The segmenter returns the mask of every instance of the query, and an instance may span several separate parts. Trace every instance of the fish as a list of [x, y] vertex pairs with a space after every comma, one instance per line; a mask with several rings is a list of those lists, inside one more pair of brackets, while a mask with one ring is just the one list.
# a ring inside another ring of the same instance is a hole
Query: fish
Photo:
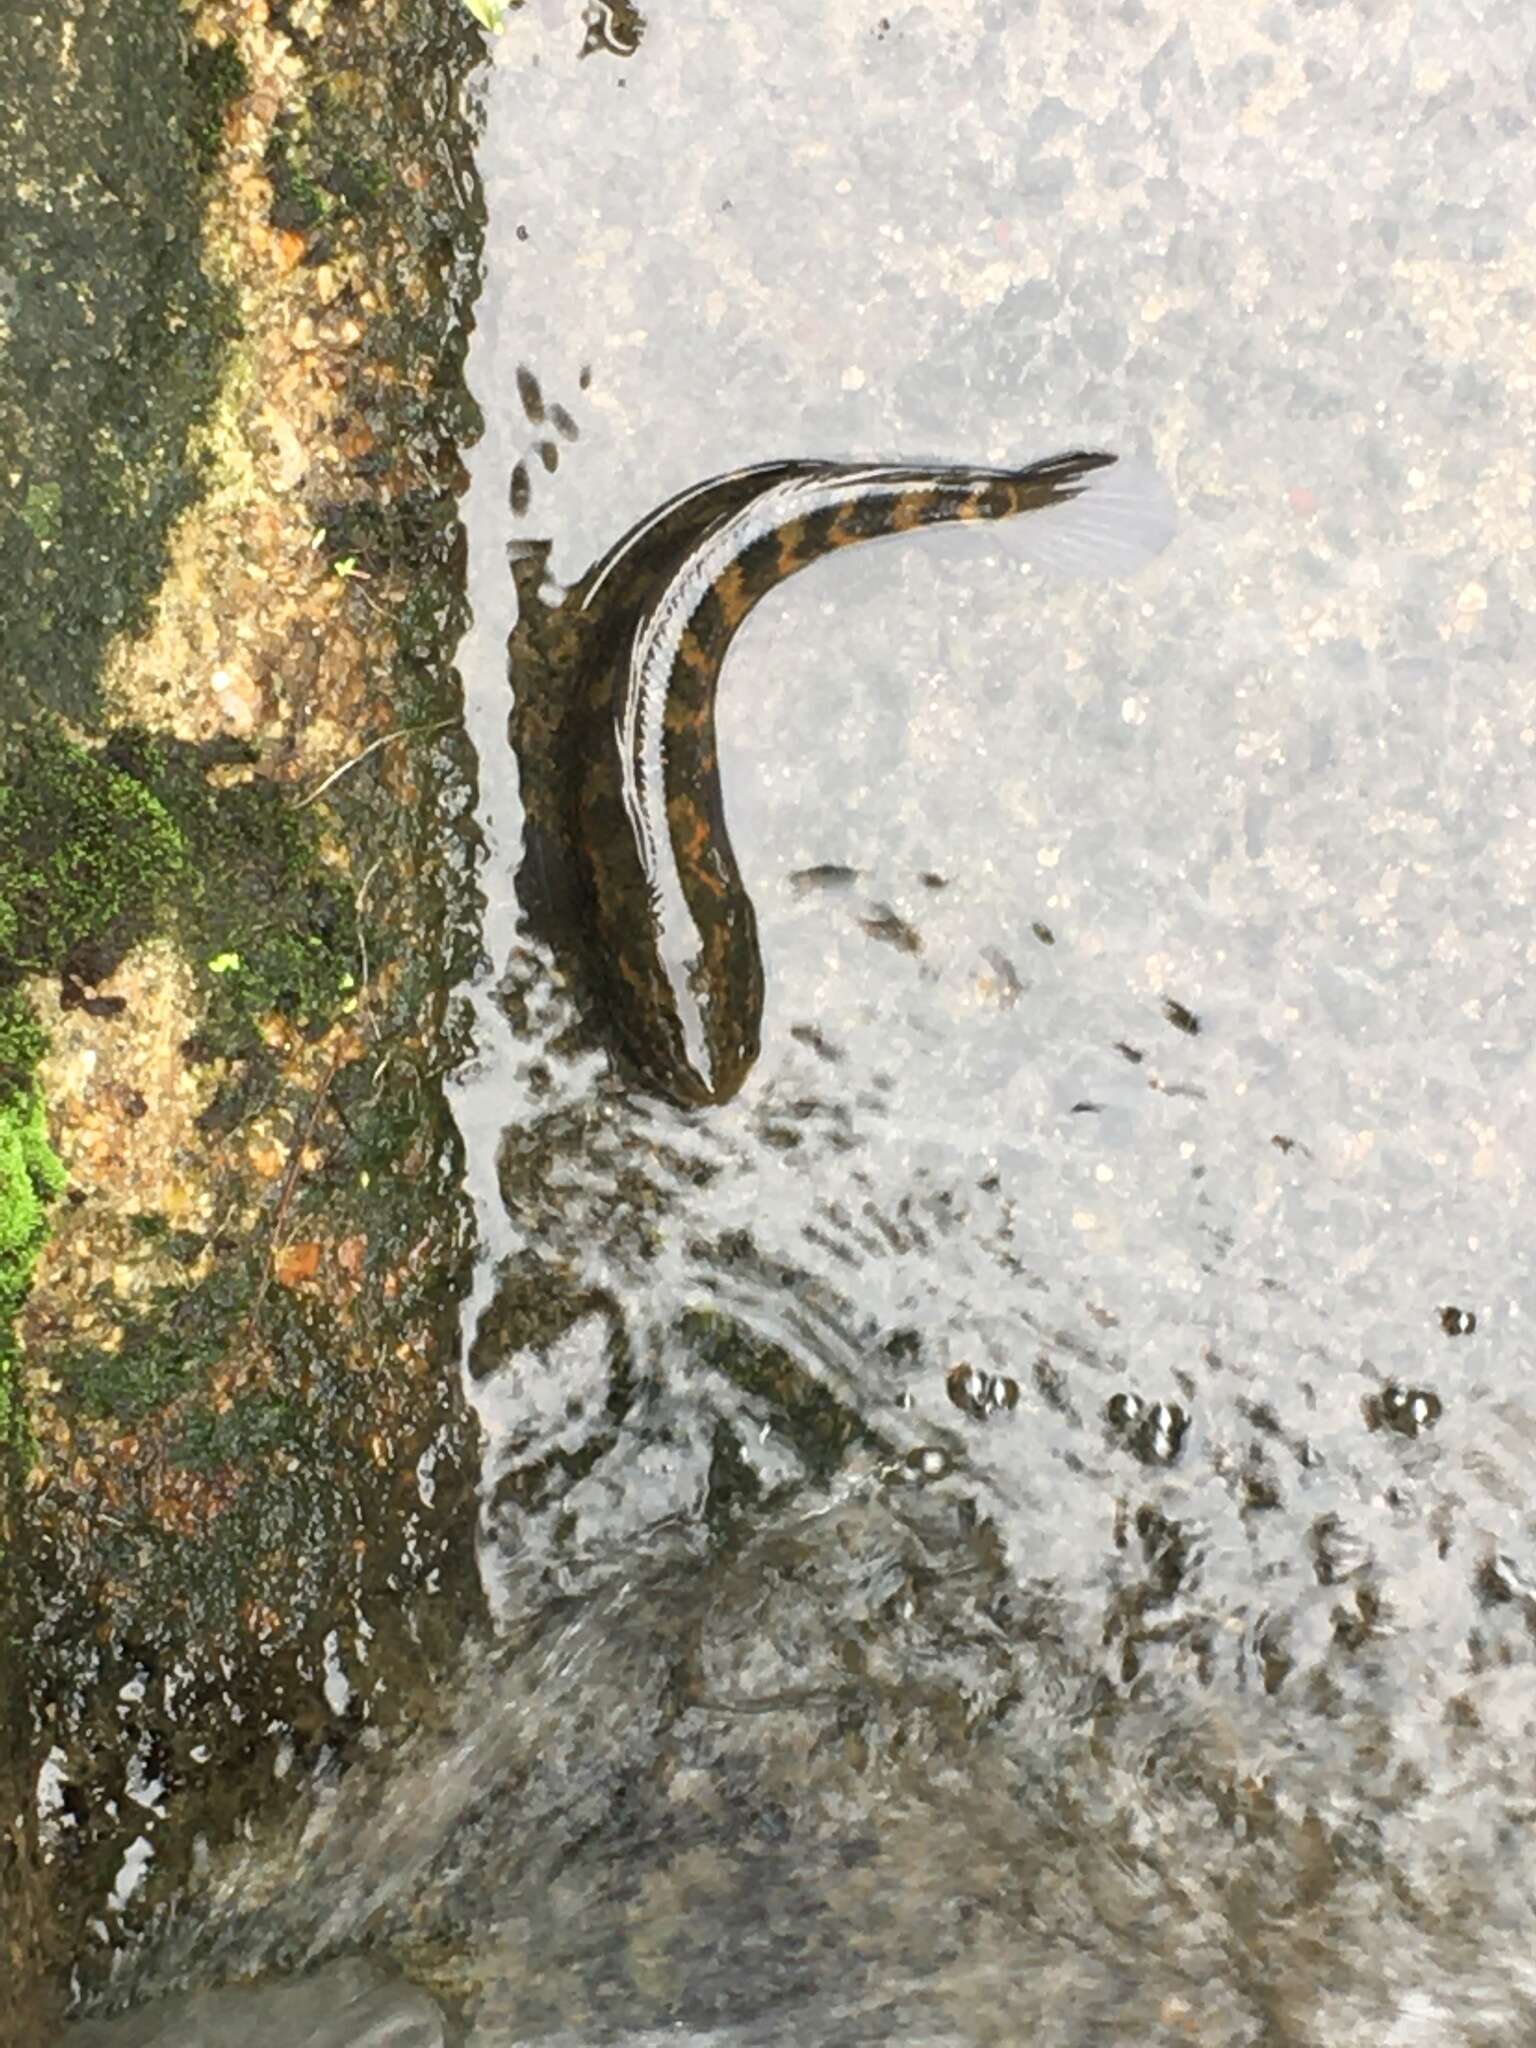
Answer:
[[[526, 788], [538, 788], [525, 837], [525, 870], [536, 874], [551, 937], [573, 917], [582, 927], [583, 952], [613, 1021], [621, 1064], [642, 1087], [687, 1109], [725, 1104], [740, 1091], [759, 1056], [765, 987], [756, 916], [731, 847], [720, 777], [714, 706], [732, 638], [760, 599], [790, 576], [842, 547], [969, 522], [1024, 534], [1023, 557], [1058, 573], [1130, 575], [1164, 547], [1174, 530], [1169, 500], [1155, 474], [1105, 451], [1074, 450], [1018, 467], [770, 460], [707, 479], [671, 498], [634, 526], [562, 597], [556, 631], [545, 637], [569, 697], [556, 719], [512, 718]], [[558, 779], [530, 756], [552, 742], [565, 752]], [[543, 554], [521, 580], [533, 592]]]

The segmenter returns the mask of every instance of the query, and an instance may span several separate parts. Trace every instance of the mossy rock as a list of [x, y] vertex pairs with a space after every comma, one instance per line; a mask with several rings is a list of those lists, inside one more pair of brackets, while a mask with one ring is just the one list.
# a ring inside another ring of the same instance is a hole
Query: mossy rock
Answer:
[[216, 400], [224, 350], [236, 326], [232, 299], [209, 279], [201, 260], [204, 175], [218, 157], [224, 113], [246, 83], [235, 54], [194, 44], [178, 0], [101, 0], [69, 16], [66, 41], [45, 33], [27, 9], [0, 7], [0, 127], [6, 135], [6, 175], [0, 178], [0, 299], [0, 442], [7, 448], [7, 498], [21, 516], [0, 521], [0, 628], [5, 688], [30, 710], [46, 706], [83, 722], [97, 717], [100, 662], [114, 635], [137, 628], [164, 573], [170, 528], [203, 487], [191, 437]]
[[307, 1028], [323, 1029], [352, 995], [359, 956], [354, 902], [344, 880], [317, 857], [317, 821], [295, 807], [287, 793], [262, 776], [216, 788], [209, 782], [209, 769], [249, 766], [255, 753], [236, 741], [193, 747], [125, 728], [111, 737], [105, 760], [148, 792], [172, 822], [186, 853], [186, 875], [173, 909], [177, 935], [198, 977], [207, 1008], [200, 1037], [207, 1052], [237, 1057], [260, 1048], [259, 1020], [274, 1013]]
[[46, 1143], [35, 1076], [47, 1039], [26, 997], [26, 978], [54, 974], [88, 987], [106, 978], [135, 943], [157, 931], [172, 931], [196, 972], [204, 1001], [201, 1028], [187, 1050], [233, 1059], [240, 1069], [228, 1087], [237, 1121], [247, 1098], [262, 1096], [263, 1020], [275, 1013], [318, 1032], [352, 996], [359, 942], [350, 890], [317, 858], [317, 825], [267, 779], [215, 788], [209, 770], [231, 765], [229, 747], [199, 748], [125, 729], [100, 750], [73, 742], [55, 723], [41, 718], [24, 734], [0, 734], [0, 1373], [5, 1365], [8, 1325], [23, 1301], [46, 1226], [46, 1206], [62, 1185], [62, 1171]]
[[[0, 743], [0, 985], [30, 974], [76, 971], [81, 980], [97, 981], [152, 927], [158, 907], [187, 870], [184, 837], [153, 793], [98, 753], [72, 743], [56, 728], [42, 721], [25, 736]], [[0, 1055], [4, 1049], [4, 1023], [0, 1020]]]
[[315, 854], [316, 826], [265, 778], [214, 788], [208, 770], [245, 757], [238, 747], [199, 748], [124, 729], [100, 751], [76, 744], [44, 720], [24, 737], [0, 738], [0, 1090], [22, 1084], [42, 1048], [22, 1009], [3, 997], [25, 975], [61, 973], [92, 985], [110, 973], [130, 947], [153, 931], [174, 925], [208, 999], [204, 1034], [212, 1050], [233, 1055], [257, 1046], [259, 1018], [275, 1012], [301, 1023], [327, 1023], [354, 985], [357, 937], [350, 892]]

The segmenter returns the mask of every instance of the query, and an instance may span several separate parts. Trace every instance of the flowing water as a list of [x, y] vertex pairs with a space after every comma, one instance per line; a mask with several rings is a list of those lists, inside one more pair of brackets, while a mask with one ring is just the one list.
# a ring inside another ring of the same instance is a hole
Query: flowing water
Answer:
[[[241, 2021], [247, 2041], [706, 2044], [1508, 2043], [1536, 2028], [1532, 1639], [1536, 1621], [1531, 904], [1536, 728], [1532, 627], [1530, 23], [1501, 7], [1098, 8], [975, 1], [756, 9], [660, 0], [636, 52], [586, 56], [554, 0], [513, 17], [486, 88], [487, 275], [468, 376], [488, 416], [466, 505], [475, 627], [461, 654], [487, 832], [487, 981], [474, 991], [481, 1055], [459, 1098], [485, 1249], [466, 1335], [465, 1392], [485, 1431], [479, 1563], [500, 1632], [406, 1751], [319, 1791], [302, 1833], [220, 1870], [143, 1985], [295, 1967], [365, 1947], [415, 1988], [366, 1974], [273, 1991]], [[736, 1101], [685, 1112], [625, 1086], [516, 911], [520, 789], [506, 734], [511, 551], [549, 540], [548, 577], [566, 585], [657, 503], [706, 475], [780, 455], [1011, 463], [1076, 444], [1150, 455], [1180, 504], [1174, 545], [1133, 584], [1056, 585], [1021, 568], [998, 533], [924, 534], [829, 558], [766, 599], [731, 651], [720, 699], [721, 784], [767, 970], [763, 1053]], [[171, 2011], [137, 2017], [135, 2042], [233, 2038]]]

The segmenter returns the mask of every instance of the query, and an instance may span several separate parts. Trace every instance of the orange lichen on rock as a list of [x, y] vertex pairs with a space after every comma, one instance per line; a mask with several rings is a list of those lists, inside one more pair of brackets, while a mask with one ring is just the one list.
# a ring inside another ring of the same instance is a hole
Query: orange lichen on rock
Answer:
[[314, 1279], [321, 1268], [322, 1246], [317, 1240], [305, 1240], [285, 1246], [275, 1252], [272, 1263], [275, 1278], [285, 1287], [293, 1287]]

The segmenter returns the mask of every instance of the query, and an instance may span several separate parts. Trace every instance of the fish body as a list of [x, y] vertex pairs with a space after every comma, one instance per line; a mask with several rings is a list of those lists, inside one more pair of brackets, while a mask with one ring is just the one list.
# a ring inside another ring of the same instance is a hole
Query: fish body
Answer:
[[[687, 1107], [722, 1103], [739, 1091], [759, 1053], [764, 984], [755, 916], [731, 848], [721, 791], [714, 707], [725, 658], [736, 631], [762, 597], [792, 574], [840, 548], [938, 525], [1009, 521], [1047, 512], [1057, 520], [1117, 462], [1111, 453], [1075, 451], [1018, 469], [786, 461], [761, 464], [708, 480], [665, 504], [629, 532], [566, 596], [576, 683], [568, 826], [573, 860], [584, 878], [592, 962], [604, 983], [627, 1063], [647, 1086]], [[1094, 568], [1104, 540], [1121, 544], [1139, 519], [1146, 531], [1131, 538], [1131, 555], [1156, 550], [1145, 506], [1134, 489], [1099, 518], [1062, 531], [1063, 567]]]

